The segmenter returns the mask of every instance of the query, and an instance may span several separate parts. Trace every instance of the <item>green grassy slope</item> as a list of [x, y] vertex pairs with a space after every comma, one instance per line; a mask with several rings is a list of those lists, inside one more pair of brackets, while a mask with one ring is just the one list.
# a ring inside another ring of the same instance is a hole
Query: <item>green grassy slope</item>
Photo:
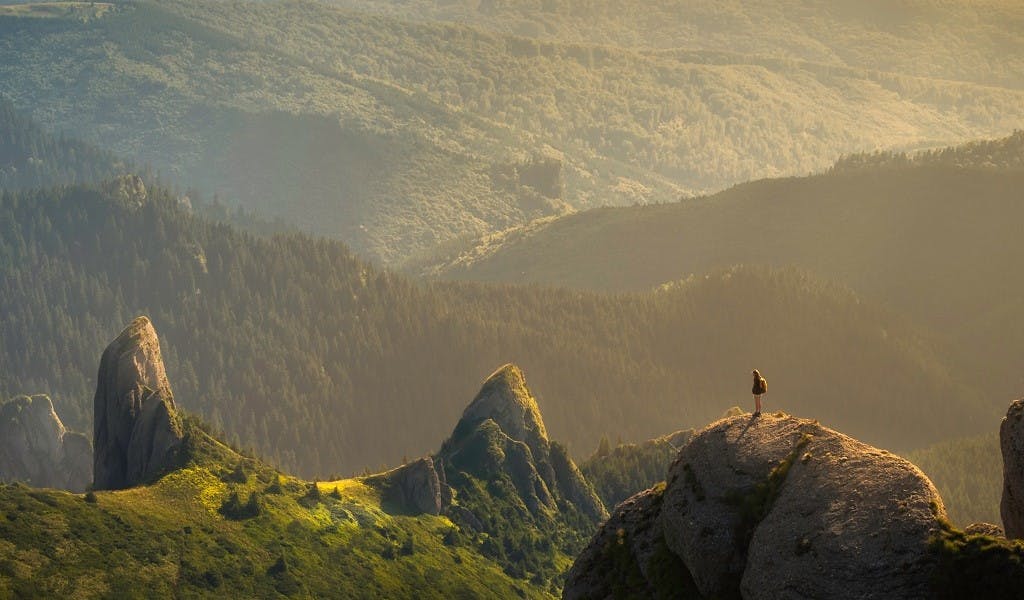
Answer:
[[[970, 435], [997, 409], [964, 385], [929, 341], [897, 319], [846, 290], [796, 270], [730, 269], [656, 293], [604, 295], [538, 287], [485, 286], [461, 283], [420, 283], [370, 267], [337, 243], [295, 235], [260, 238], [185, 213], [174, 196], [152, 188], [145, 200], [127, 197], [110, 185], [0, 195], [0, 339], [0, 395], [48, 393], [71, 429], [89, 429], [95, 360], [113, 333], [138, 314], [148, 314], [160, 334], [178, 402], [203, 415], [240, 445], [255, 448], [284, 468], [310, 476], [357, 472], [428, 452], [449, 430], [480, 377], [507, 362], [519, 363], [535, 386], [553, 436], [574, 448], [593, 448], [602, 434], [635, 440], [705, 423], [730, 406], [749, 402], [748, 369], [760, 367], [773, 384], [767, 405], [840, 424], [854, 435], [884, 447], [918, 447], [955, 435]], [[836, 388], [833, 376], [848, 367], [863, 375]], [[943, 411], [919, 411], [924, 401], [945, 407]]]
[[[0, 595], [24, 598], [69, 595], [82, 598], [129, 597], [324, 597], [375, 598], [552, 597], [547, 582], [513, 578], [480, 552], [481, 539], [461, 534], [446, 517], [392, 515], [382, 510], [378, 491], [357, 479], [312, 484], [281, 475], [259, 462], [239, 455], [205, 435], [194, 422], [189, 422], [187, 435], [194, 455], [186, 466], [163, 477], [153, 485], [114, 492], [97, 492], [88, 496], [0, 484]], [[223, 506], [236, 493], [244, 500], [254, 493], [259, 507], [256, 515], [224, 514]], [[318, 486], [319, 494], [309, 493], [312, 485]]]
[[[716, 188], [745, 179], [821, 169], [842, 153], [880, 147], [904, 147], [1005, 133], [1024, 119], [1024, 91], [848, 67], [696, 51], [653, 53], [578, 43], [545, 42], [448, 24], [412, 23], [396, 17], [371, 16], [314, 2], [256, 2], [239, 5], [201, 1], [118, 3], [97, 18], [0, 16], [0, 91], [51, 128], [63, 129], [153, 166], [178, 184], [197, 186], [272, 217], [285, 217], [304, 229], [344, 239], [365, 256], [396, 263], [453, 239], [474, 237], [576, 207], [673, 200], [690, 191]], [[562, 192], [551, 198], [526, 179], [504, 176], [536, 158], [560, 161]]]

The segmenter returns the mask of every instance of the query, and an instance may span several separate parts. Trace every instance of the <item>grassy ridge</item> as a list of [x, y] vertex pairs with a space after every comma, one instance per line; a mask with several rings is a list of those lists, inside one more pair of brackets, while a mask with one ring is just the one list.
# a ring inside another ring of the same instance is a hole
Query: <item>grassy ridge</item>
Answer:
[[[389, 515], [381, 509], [379, 493], [356, 479], [312, 484], [278, 474], [257, 461], [238, 455], [206, 435], [190, 420], [187, 434], [193, 446], [192, 460], [183, 468], [167, 475], [153, 485], [114, 492], [95, 492], [84, 496], [48, 490], [34, 490], [18, 485], [0, 485], [0, 489], [0, 594], [29, 598], [75, 593], [77, 597], [167, 597], [238, 596], [438, 598], [495, 596], [535, 598], [550, 597], [546, 589], [507, 576], [498, 565], [482, 555], [475, 537], [450, 535], [455, 526], [445, 517]], [[258, 496], [259, 513], [241, 519], [222, 514], [222, 507], [232, 494]]]

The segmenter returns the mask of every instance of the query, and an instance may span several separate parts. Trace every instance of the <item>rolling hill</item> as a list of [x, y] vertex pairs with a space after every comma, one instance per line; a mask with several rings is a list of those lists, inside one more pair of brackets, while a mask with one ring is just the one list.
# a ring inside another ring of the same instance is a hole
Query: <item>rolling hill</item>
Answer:
[[339, 4], [411, 19], [465, 23], [495, 31], [540, 39], [654, 50], [685, 49], [731, 55], [764, 56], [830, 65], [875, 69], [906, 74], [1024, 88], [1024, 37], [1020, 36], [1024, 22], [1024, 10], [1018, 3], [1002, 0], [949, 3], [931, 0], [900, 0], [893, 2], [846, 0], [775, 0], [752, 2], [600, 0], [493, 1], [457, 0], [371, 0], [367, 1], [335, 0]]
[[[356, 472], [424, 453], [442, 437], [472, 390], [465, 383], [508, 361], [522, 365], [540, 391], [550, 430], [572, 448], [593, 449], [602, 434], [636, 440], [709, 421], [727, 407], [748, 401], [747, 372], [756, 365], [773, 381], [768, 410], [781, 407], [827, 418], [883, 446], [911, 448], [972, 433], [996, 405], [964, 385], [931, 340], [847, 290], [795, 269], [727, 269], [657, 292], [610, 295], [545, 288], [421, 282], [375, 268], [351, 255], [342, 244], [293, 234], [263, 238], [190, 214], [176, 196], [127, 176], [104, 184], [0, 194], [0, 303], [0, 396], [48, 393], [69, 429], [88, 430], [94, 361], [110, 331], [137, 314], [149, 314], [164, 336], [165, 356], [188, 410], [201, 413], [240, 446], [252, 447], [281, 466], [308, 476]], [[866, 375], [835, 391], [833, 375], [848, 367]], [[943, 405], [943, 411], [920, 411], [924, 401]]]
[[[915, 147], [1004, 134], [1024, 120], [1024, 90], [968, 81], [955, 81], [922, 71], [879, 71], [859, 59], [840, 64], [794, 60], [767, 47], [730, 55], [699, 47], [657, 52], [585, 41], [543, 40], [457, 24], [428, 22], [405, 15], [375, 15], [316, 2], [248, 2], [240, 4], [191, 0], [101, 4], [19, 4], [0, 12], [0, 92], [51, 130], [62, 130], [153, 167], [169, 181], [293, 223], [305, 231], [344, 239], [361, 255], [393, 265], [455, 240], [469, 239], [575, 209], [604, 205], [668, 201], [753, 178], [806, 172], [823, 168], [841, 155], [860, 150]], [[983, 48], [963, 54], [966, 71], [995, 63]], [[984, 44], [972, 33], [959, 41], [968, 50]], [[916, 30], [906, 35], [920, 42], [924, 33]], [[847, 47], [873, 31], [865, 28]]]
[[934, 332], [957, 361], [953, 365], [995, 397], [1007, 398], [1019, 393], [1020, 379], [1016, 358], [1024, 349], [1024, 334], [1009, 316], [1024, 296], [1024, 289], [1015, 274], [1022, 251], [1018, 225], [1024, 217], [1020, 194], [1024, 181], [1019, 159], [1024, 149], [1024, 134], [926, 154], [913, 158], [895, 153], [847, 157], [827, 174], [751, 182], [708, 197], [668, 205], [594, 210], [492, 236], [435, 271], [443, 277], [479, 281], [540, 283], [606, 291], [640, 290], [735, 264], [797, 266], [848, 285], [862, 297], [904, 315], [921, 328]]

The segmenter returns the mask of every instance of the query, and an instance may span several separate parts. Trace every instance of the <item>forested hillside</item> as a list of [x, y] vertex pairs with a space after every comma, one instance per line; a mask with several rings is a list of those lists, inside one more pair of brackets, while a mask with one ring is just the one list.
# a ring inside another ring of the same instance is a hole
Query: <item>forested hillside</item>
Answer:
[[1024, 329], [1013, 315], [1024, 300], [1024, 282], [1016, 276], [1024, 249], [1019, 227], [1024, 218], [1024, 169], [997, 167], [1019, 161], [1021, 135], [1017, 134], [1008, 139], [903, 159], [890, 155], [852, 157], [831, 173], [809, 177], [756, 181], [709, 197], [669, 205], [595, 210], [495, 236], [450, 261], [441, 271], [443, 277], [483, 281], [535, 282], [609, 291], [637, 290], [696, 275], [731, 264], [796, 265], [845, 284], [865, 298], [883, 304], [937, 335], [955, 361], [958, 377], [977, 382], [991, 398], [1005, 400], [1021, 392], [1019, 357], [1024, 353]]
[[757, 2], [725, 2], [712, 0], [552, 0], [479, 2], [471, 0], [335, 0], [341, 4], [409, 18], [469, 23], [497, 31], [536, 38], [649, 49], [681, 48], [730, 54], [760, 55], [832, 65], [851, 66], [1021, 88], [1024, 84], [1024, 5], [1009, 0], [976, 0], [969, 2], [946, 2], [939, 0], [898, 0], [887, 2], [856, 0], [772, 0]]
[[[70, 429], [88, 430], [96, 358], [108, 339], [136, 314], [148, 314], [163, 336], [164, 354], [179, 403], [286, 467], [308, 474], [349, 473], [430, 451], [444, 435], [481, 378], [503, 362], [517, 362], [529, 376], [554, 438], [564, 440], [579, 454], [595, 447], [602, 432], [634, 441], [705, 423], [729, 406], [748, 401], [747, 373], [755, 364], [773, 381], [767, 407], [818, 417], [887, 447], [914, 447], [985, 428], [995, 409], [961, 384], [929, 344], [901, 322], [845, 290], [798, 271], [744, 268], [721, 271], [657, 293], [602, 295], [544, 288], [448, 283], [421, 284], [367, 265], [338, 243], [296, 235], [260, 238], [188, 215], [175, 197], [130, 178], [100, 186], [2, 194], [0, 198], [0, 398], [22, 393], [48, 393]], [[834, 376], [848, 369], [860, 374], [837, 388]], [[921, 402], [943, 407], [942, 411], [920, 411]]]
[[[53, 130], [64, 130], [158, 169], [169, 182], [197, 188], [271, 217], [283, 217], [306, 231], [342, 238], [363, 256], [394, 264], [454, 239], [471, 238], [579, 207], [665, 201], [749, 179], [823, 169], [842, 154], [879, 148], [911, 148], [974, 137], [1006, 134], [1024, 120], [1024, 91], [935, 78], [932, 72], [871, 70], [866, 60], [799, 62], [766, 46], [726, 55], [700, 46], [659, 52], [613, 47], [594, 40], [553, 41], [432, 22], [408, 15], [376, 16], [315, 2], [223, 2], [180, 0], [157, 3], [120, 3], [87, 10], [81, 5], [20, 6], [0, 13], [0, 92]], [[990, 50], [976, 46], [976, 34], [958, 39], [967, 70], [990, 63]], [[785, 37], [798, 26], [781, 18], [773, 20]], [[925, 35], [916, 29], [908, 36], [924, 45]], [[867, 27], [843, 48], [872, 33]]]
[[77, 140], [52, 135], [26, 116], [18, 112], [8, 100], [0, 96], [0, 189], [32, 188], [74, 183], [95, 182], [124, 172], [127, 166], [112, 155]]
[[1003, 488], [1003, 467], [998, 435], [990, 433], [981, 436], [949, 440], [907, 453], [906, 457], [926, 473], [939, 490], [951, 519], [961, 528], [975, 522], [1001, 523], [1000, 510], [1000, 501]]

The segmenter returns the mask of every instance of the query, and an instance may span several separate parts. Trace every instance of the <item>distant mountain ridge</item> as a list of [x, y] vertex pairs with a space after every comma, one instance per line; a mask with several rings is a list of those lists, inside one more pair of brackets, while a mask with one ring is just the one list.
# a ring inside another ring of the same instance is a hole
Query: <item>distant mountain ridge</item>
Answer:
[[[669, 201], [754, 178], [825, 169], [838, 155], [878, 148], [913, 148], [1007, 133], [1024, 120], [1024, 91], [905, 74], [742, 56], [723, 61], [719, 51], [649, 52], [590, 43], [543, 40], [397, 16], [374, 16], [321, 3], [252, 2], [237, 6], [200, 0], [114, 4], [90, 18], [57, 12], [0, 14], [0, 29], [7, 43], [0, 51], [0, 91], [41, 122], [152, 166], [176, 185], [193, 187], [258, 211], [265, 218], [283, 217], [305, 231], [337, 237], [374, 261], [396, 265], [454, 240], [473, 238], [567, 211], [597, 206]], [[558, 164], [561, 193], [553, 197], [517, 175], [538, 161]], [[969, 36], [960, 41], [968, 49], [982, 43]]]
[[1024, 298], [1024, 284], [1015, 276], [1024, 247], [1018, 228], [1024, 217], [1022, 202], [1024, 137], [1019, 131], [1010, 137], [906, 156], [887, 153], [848, 156], [827, 173], [805, 177], [753, 181], [707, 197], [664, 205], [591, 210], [493, 236], [423, 272], [443, 278], [488, 282], [536, 283], [615, 292], [644, 289], [699, 279], [706, 272], [736, 264], [781, 266], [794, 265], [850, 287], [860, 296], [902, 314], [943, 342], [958, 371], [972, 376], [993, 398], [1013, 394], [1019, 389], [1019, 365], [1012, 359], [1024, 350], [1024, 330], [1011, 315]]
[[[482, 28], [535, 38], [653, 50], [677, 49], [763, 56], [792, 61], [809, 61], [830, 66], [864, 67], [894, 72], [1023, 88], [1021, 58], [1024, 54], [1024, 42], [1018, 34], [1024, 19], [1024, 9], [1015, 3], [989, 0], [966, 3], [915, 2], [873, 3], [854, 0], [773, 0], [755, 3], [723, 3], [706, 0], [562, 0], [546, 1], [402, 0], [334, 0], [340, 4], [416, 20], [434, 20], [468, 23]], [[965, 56], [966, 47], [975, 50], [970, 59]]]
[[[0, 287], [0, 348], [2, 397], [27, 389], [48, 392], [60, 416], [72, 429], [91, 429], [92, 372], [83, 369], [81, 357], [101, 352], [108, 332], [141, 313], [149, 314], [163, 336], [165, 361], [178, 375], [175, 392], [239, 446], [250, 446], [284, 467], [311, 476], [372, 470], [432, 451], [464, 409], [460, 401], [475, 391], [451, 373], [483, 372], [510, 360], [523, 367], [544, 395], [546, 428], [571, 448], [593, 449], [601, 435], [645, 440], [663, 432], [666, 421], [690, 428], [749, 398], [744, 375], [754, 363], [773, 380], [772, 405], [815, 410], [867, 438], [919, 447], [950, 437], [975, 434], [981, 417], [995, 410], [946, 368], [946, 359], [911, 327], [844, 290], [799, 271], [747, 268], [725, 270], [664, 292], [612, 296], [536, 287], [490, 287], [467, 284], [421, 283], [375, 268], [352, 256], [341, 244], [297, 235], [261, 238], [190, 214], [167, 192], [129, 178], [107, 184], [0, 195], [0, 271], [10, 284]], [[831, 375], [853, 360], [872, 375], [827, 396], [838, 400], [820, 405], [815, 400], [834, 388]], [[925, 399], [947, 407], [921, 415], [917, 407]], [[877, 399], [870, 409], [859, 405], [856, 397]], [[910, 433], [902, 424], [913, 417], [919, 425]], [[764, 334], [752, 340], [746, 332], [759, 326]]]

